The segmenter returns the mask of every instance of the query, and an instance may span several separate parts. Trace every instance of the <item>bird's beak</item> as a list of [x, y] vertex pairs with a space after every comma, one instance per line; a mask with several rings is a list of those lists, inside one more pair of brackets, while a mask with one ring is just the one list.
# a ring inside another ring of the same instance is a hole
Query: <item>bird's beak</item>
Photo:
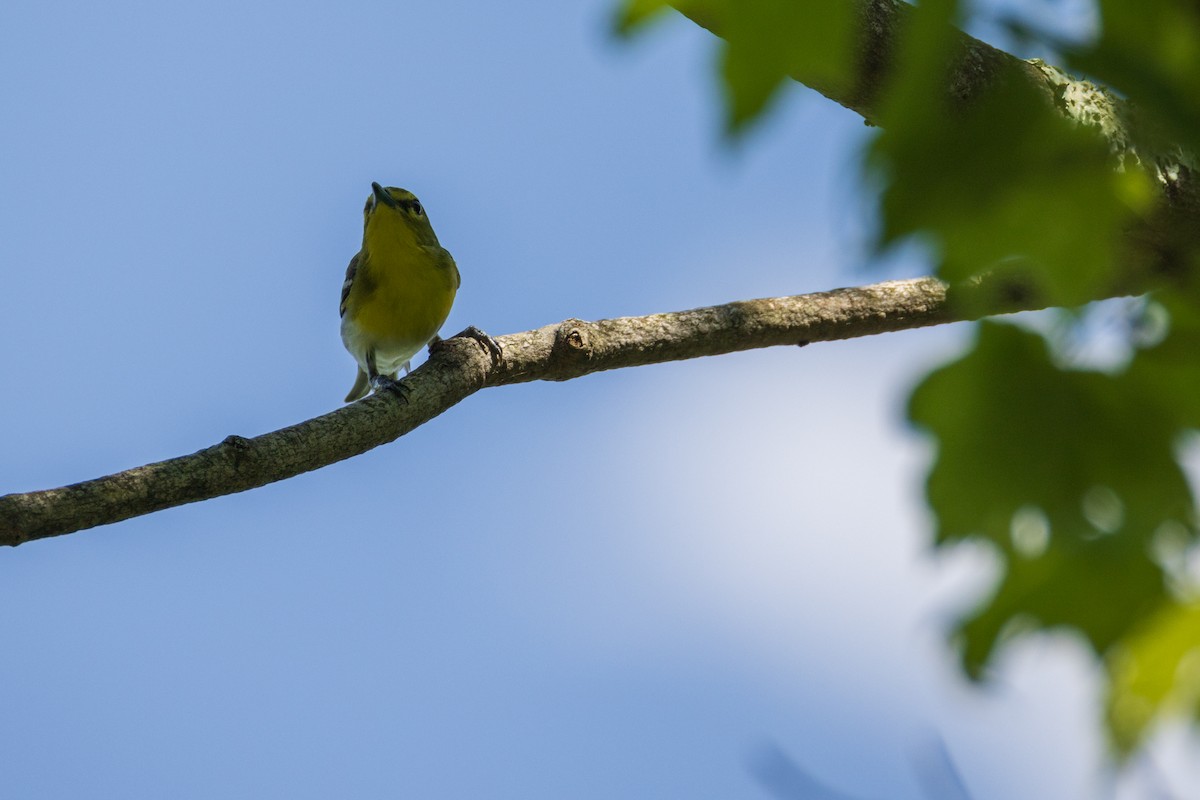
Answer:
[[382, 203], [393, 208], [397, 207], [397, 203], [393, 197], [377, 182], [372, 182], [372, 191], [377, 203]]

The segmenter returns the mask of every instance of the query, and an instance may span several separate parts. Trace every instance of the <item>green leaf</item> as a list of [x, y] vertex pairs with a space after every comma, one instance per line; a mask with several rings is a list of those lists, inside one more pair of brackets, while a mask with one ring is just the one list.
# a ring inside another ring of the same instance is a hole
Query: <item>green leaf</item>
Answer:
[[671, 7], [667, 0], [623, 0], [618, 7], [614, 22], [614, 30], [617, 35], [624, 37], [628, 37], [644, 26], [651, 20], [659, 16]]
[[854, 4], [838, 0], [723, 0], [724, 37], [726, 42], [722, 63], [727, 95], [727, 130], [735, 135], [764, 113], [789, 75], [811, 76], [823, 74], [840, 74], [850, 62], [854, 32]]
[[1193, 599], [1189, 603], [1166, 603], [1113, 651], [1107, 661], [1110, 683], [1106, 706], [1106, 717], [1114, 746], [1121, 755], [1128, 755], [1141, 740], [1152, 721], [1166, 715], [1200, 715], [1200, 601]]
[[1121, 261], [1122, 233], [1152, 200], [1148, 177], [1137, 167], [1119, 171], [1106, 141], [1094, 129], [1073, 124], [1058, 113], [1013, 67], [966, 105], [948, 91], [947, 65], [953, 61], [952, 22], [957, 11], [953, 0], [938, 0], [918, 7], [901, 52], [897, 78], [879, 116], [884, 129], [868, 153], [867, 170], [883, 182], [881, 246], [916, 233], [928, 237], [940, 255], [939, 275], [951, 283], [1002, 270], [1019, 273], [1052, 305], [1079, 305], [1112, 287]]
[[749, 124], [765, 112], [771, 102], [787, 80], [786, 68], [781, 64], [772, 64], [768, 61], [746, 55], [747, 48], [727, 45], [723, 48], [721, 63], [722, 77], [724, 81], [726, 106], [726, 135], [736, 136], [746, 130]]
[[627, 35], [670, 6], [704, 26], [719, 30], [722, 41], [720, 60], [725, 96], [727, 136], [736, 137], [766, 113], [789, 76], [798, 76], [810, 82], [846, 76], [852, 67], [855, 30], [855, 4], [841, 0], [624, 0], [619, 7], [615, 27], [619, 35]]
[[1003, 555], [1007, 569], [994, 595], [961, 624], [964, 666], [977, 676], [1006, 631], [1017, 625], [1040, 627], [1068, 626], [1078, 629], [1098, 652], [1103, 652], [1164, 597], [1164, 573], [1150, 556], [1153, 535], [1165, 525], [1191, 532], [1192, 495], [1173, 451], [1178, 429], [1141, 390], [1140, 382], [1098, 372], [1061, 369], [1052, 362], [1043, 337], [1011, 325], [982, 322], [974, 347], [962, 358], [931, 373], [912, 393], [909, 420], [934, 435], [938, 452], [927, 482], [927, 498], [936, 516], [937, 541], [942, 544], [980, 537], [988, 541]]
[[1200, 347], [1200, 305], [1194, 297], [1177, 291], [1169, 292], [1159, 292], [1149, 308], [1147, 325], [1163, 328], [1162, 332], [1148, 331], [1147, 335], [1162, 339], [1136, 352], [1127, 372], [1128, 380], [1140, 384], [1142, 391], [1160, 403], [1159, 417], [1172, 419], [1180, 428], [1200, 429]]

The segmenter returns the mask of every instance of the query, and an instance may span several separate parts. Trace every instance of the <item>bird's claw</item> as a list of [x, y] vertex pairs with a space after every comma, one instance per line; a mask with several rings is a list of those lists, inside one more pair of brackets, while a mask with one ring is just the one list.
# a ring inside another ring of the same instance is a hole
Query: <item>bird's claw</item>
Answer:
[[370, 379], [370, 384], [374, 393], [381, 393], [385, 391], [393, 393], [406, 403], [408, 402], [408, 395], [411, 390], [405, 383], [385, 375], [376, 375]]
[[[451, 337], [451, 339], [462, 338], [469, 338], [479, 343], [490, 355], [494, 366], [502, 363], [502, 348], [496, 340], [485, 332], [474, 326], [470, 326]], [[429, 343], [429, 349], [431, 353], [444, 346], [447, 341], [436, 335]]]
[[493, 364], [497, 365], [501, 363], [503, 358], [501, 346], [495, 339], [480, 329], [472, 325], [466, 328], [455, 336], [455, 338], [469, 338], [474, 340], [484, 347], [491, 356]]

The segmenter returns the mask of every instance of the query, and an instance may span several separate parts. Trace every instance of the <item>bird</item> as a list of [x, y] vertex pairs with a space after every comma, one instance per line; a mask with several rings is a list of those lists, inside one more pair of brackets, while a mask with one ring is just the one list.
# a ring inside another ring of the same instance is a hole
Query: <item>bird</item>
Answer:
[[[374, 182], [363, 211], [364, 221], [362, 247], [349, 263], [342, 288], [340, 307], [342, 341], [359, 366], [356, 379], [344, 402], [350, 403], [380, 389], [395, 387], [399, 369], [409, 372], [411, 358], [437, 337], [452, 307], [462, 280], [454, 259], [440, 244], [421, 202], [408, 190]], [[491, 350], [495, 343], [488, 336], [485, 345]]]

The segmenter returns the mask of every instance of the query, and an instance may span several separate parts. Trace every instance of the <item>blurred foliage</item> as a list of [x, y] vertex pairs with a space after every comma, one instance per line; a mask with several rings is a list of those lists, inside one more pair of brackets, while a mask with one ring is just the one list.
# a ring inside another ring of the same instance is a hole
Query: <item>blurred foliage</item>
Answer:
[[1017, 75], [1003, 75], [976, 101], [964, 106], [943, 88], [949, 85], [954, 43], [948, 38], [955, 0], [928, 0], [913, 16], [900, 50], [897, 74], [878, 114], [882, 132], [872, 144], [866, 164], [883, 186], [881, 246], [919, 232], [935, 242], [941, 253], [939, 275], [951, 283], [1002, 270], [1015, 271], [1052, 305], [1077, 305], [1097, 296], [1113, 285], [1119, 272], [1120, 242], [1124, 228], [1146, 209], [1153, 196], [1147, 175], [1141, 169], [1115, 170], [1107, 141], [1094, 128], [1077, 127], [1040, 98], [1035, 88]]
[[928, 500], [936, 512], [939, 545], [981, 536], [1003, 553], [1007, 567], [994, 596], [964, 621], [961, 631], [965, 667], [977, 676], [1006, 632], [1034, 627], [1068, 626], [1082, 633], [1097, 651], [1104, 652], [1168, 598], [1161, 568], [1152, 557], [1154, 539], [1162, 531], [1188, 530], [1193, 500], [1185, 477], [1174, 455], [1177, 427], [1160, 413], [1159, 403], [1134, 383], [1130, 375], [1063, 369], [1054, 363], [1043, 336], [1012, 325], [980, 322], [977, 339], [964, 357], [929, 374], [911, 396], [908, 418], [935, 436], [939, 453], [927, 482]]
[[[1054, 628], [1076, 631], [1103, 657], [1111, 676], [1107, 720], [1118, 753], [1132, 752], [1162, 713], [1200, 713], [1200, 604], [1197, 583], [1195, 502], [1179, 460], [1181, 444], [1200, 423], [1200, 297], [1186, 268], [1200, 268], [1199, 233], [1183, 233], [1185, 252], [1172, 252], [1175, 282], [1156, 291], [1140, 324], [1129, 328], [1127, 362], [1107, 372], [1066, 363], [1043, 334], [1009, 324], [982, 322], [966, 354], [926, 376], [910, 397], [910, 420], [933, 437], [937, 454], [926, 485], [939, 545], [984, 539], [1002, 555], [1005, 567], [993, 594], [961, 621], [955, 633], [968, 674], [980, 676], [1000, 645], [1023, 631]], [[938, 276], [952, 282], [1009, 272], [1071, 320], [1086, 301], [1111, 294], [1129, 260], [1126, 237], [1158, 211], [1164, 179], [1197, 165], [1192, 154], [1200, 151], [1200, 5], [1192, 0], [1098, 0], [1102, 32], [1094, 41], [1072, 46], [1032, 35], [1061, 54], [1062, 65], [1102, 81], [1131, 103], [1113, 140], [1102, 138], [1103, 107], [1118, 95], [1094, 88], [1102, 112], [1083, 115], [1092, 125], [1071, 122], [1030, 85], [1025, 64], [1012, 58], [982, 90], [950, 80], [968, 7], [957, 0], [924, 0], [908, 13], [872, 123], [882, 127], [863, 155], [865, 185], [880, 194], [879, 249], [915, 235], [931, 246]], [[865, 0], [623, 0], [617, 29], [626, 35], [672, 7], [721, 36], [726, 131], [741, 132], [767, 112], [786, 75], [810, 85], [856, 86], [855, 65], [863, 62], [854, 25]], [[1167, 227], [1200, 229], [1200, 220], [1175, 220]]]
[[1135, 332], [1135, 336], [1144, 334], [1151, 338], [1150, 346], [1136, 350], [1127, 370], [1129, 380], [1159, 402], [1159, 414], [1178, 429], [1187, 430], [1200, 429], [1200, 357], [1200, 297], [1183, 289], [1167, 293], [1162, 291], [1149, 309], [1146, 324], [1152, 330]]
[[853, 56], [854, 4], [845, 2], [802, 3], [792, 0], [677, 0], [627, 0], [620, 9], [616, 28], [625, 36], [672, 6], [698, 21], [718, 21], [721, 29], [721, 65], [726, 101], [726, 133], [735, 137], [766, 111], [791, 75], [837, 75], [849, 69]]
[[1200, 153], [1200, 5], [1193, 0], [1143, 0], [1133, 3], [1123, 0], [1098, 0], [1104, 29], [1100, 38], [1092, 47], [1066, 50], [1067, 66], [1094, 76], [1127, 97], [1133, 98], [1144, 123], [1164, 142], [1174, 142], [1195, 154]]
[[1200, 715], [1200, 600], [1194, 598], [1187, 602], [1165, 604], [1144, 619], [1137, 629], [1109, 652], [1108, 662], [1111, 679], [1106, 710], [1107, 719], [1118, 748], [1125, 753], [1135, 748], [1155, 717], [1169, 715]]

